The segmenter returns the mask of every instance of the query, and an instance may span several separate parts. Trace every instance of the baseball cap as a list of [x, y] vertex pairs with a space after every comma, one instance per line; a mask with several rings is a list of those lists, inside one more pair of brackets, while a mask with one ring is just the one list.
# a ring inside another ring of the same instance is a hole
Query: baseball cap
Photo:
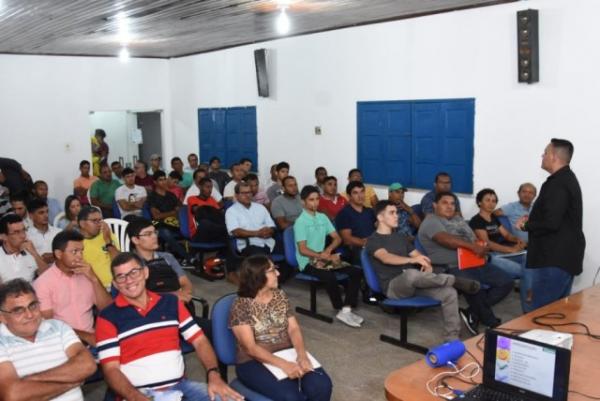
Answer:
[[388, 189], [390, 192], [393, 191], [401, 190], [405, 192], [407, 191], [407, 187], [406, 189], [401, 183], [395, 182], [391, 184]]
[[154, 153], [156, 154], [152, 154], [150, 157], [150, 160], [154, 160], [161, 159], [163, 158], [158, 154]]

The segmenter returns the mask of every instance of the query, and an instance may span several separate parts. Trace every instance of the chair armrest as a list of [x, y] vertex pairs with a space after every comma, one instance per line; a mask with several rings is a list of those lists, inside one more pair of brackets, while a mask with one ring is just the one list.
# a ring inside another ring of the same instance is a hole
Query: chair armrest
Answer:
[[209, 315], [209, 304], [205, 299], [193, 296], [192, 297], [192, 303], [199, 303], [201, 306], [201, 317], [207, 319]]

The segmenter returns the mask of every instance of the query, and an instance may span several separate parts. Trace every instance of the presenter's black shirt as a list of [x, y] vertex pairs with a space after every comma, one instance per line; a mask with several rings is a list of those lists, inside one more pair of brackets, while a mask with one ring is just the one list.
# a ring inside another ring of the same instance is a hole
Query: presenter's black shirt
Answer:
[[546, 181], [542, 186], [538, 198], [534, 204], [526, 226], [529, 236], [527, 259], [527, 267], [531, 268], [552, 267], [559, 267], [573, 275], [579, 275], [582, 271], [583, 260], [586, 243], [582, 227], [582, 194], [577, 178], [568, 165], [548, 177]]

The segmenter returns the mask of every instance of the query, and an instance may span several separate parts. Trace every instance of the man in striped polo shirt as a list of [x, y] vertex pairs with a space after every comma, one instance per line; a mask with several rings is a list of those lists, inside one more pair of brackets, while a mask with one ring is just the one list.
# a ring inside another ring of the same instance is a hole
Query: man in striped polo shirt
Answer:
[[[96, 336], [100, 362], [102, 366], [105, 379], [110, 387], [120, 398], [130, 401], [149, 401], [157, 391], [179, 392], [185, 401], [207, 401], [216, 399], [238, 401], [244, 398], [228, 386], [220, 377], [216, 357], [211, 345], [184, 305], [174, 294], [159, 294], [146, 290], [145, 282], [149, 274], [148, 268], [144, 266], [140, 257], [133, 253], [128, 252], [119, 254], [112, 262], [111, 267], [114, 286], [120, 291], [112, 304], [101, 311], [96, 324]], [[207, 384], [190, 381], [184, 377], [184, 362], [180, 347], [179, 334], [193, 346], [199, 359], [207, 370]]]
[[17, 400], [33, 400], [84, 401], [80, 385], [86, 378], [95, 372], [96, 366], [92, 357], [69, 326], [56, 319], [43, 320], [39, 302], [31, 285], [23, 279], [15, 279], [0, 285], [0, 362], [0, 399], [8, 401]]

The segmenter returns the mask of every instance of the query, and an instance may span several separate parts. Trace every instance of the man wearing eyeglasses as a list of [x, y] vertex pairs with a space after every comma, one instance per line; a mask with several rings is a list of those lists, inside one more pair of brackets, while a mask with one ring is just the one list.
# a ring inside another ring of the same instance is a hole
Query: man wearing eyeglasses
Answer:
[[36, 273], [40, 274], [49, 266], [38, 253], [32, 243], [27, 238], [25, 226], [23, 220], [20, 216], [11, 213], [4, 216], [0, 219], [0, 236], [3, 240], [0, 250], [0, 282], [5, 282], [17, 278], [22, 278], [29, 282], [32, 281]]
[[96, 365], [91, 355], [81, 343], [71, 328], [66, 324], [58, 320], [44, 320], [40, 310], [40, 305], [32, 286], [23, 279], [15, 279], [0, 285], [0, 359], [0, 400], [37, 400], [80, 401], [84, 400], [80, 387], [81, 383], [96, 370]]
[[52, 242], [52, 250], [55, 262], [46, 272], [35, 280], [34, 287], [41, 303], [41, 312], [43, 317], [47, 319], [58, 319], [66, 323], [74, 330], [81, 340], [92, 347], [96, 345], [95, 341], [93, 307], [95, 306], [100, 310], [111, 303], [112, 299], [88, 263], [83, 260], [83, 236], [79, 233], [68, 229], [56, 235]]
[[83, 247], [84, 245], [83, 257], [84, 261], [90, 264], [93, 270], [105, 288], [110, 288], [112, 278], [110, 270], [110, 263], [120, 252], [116, 239], [108, 226], [102, 219], [102, 214], [96, 207], [90, 206], [84, 206], [81, 210], [78, 216], [78, 222], [79, 230], [84, 238]]
[[[96, 333], [100, 361], [106, 382], [117, 395], [129, 401], [149, 401], [159, 390], [163, 396], [181, 394], [183, 400], [195, 401], [220, 399], [224, 401], [239, 401], [244, 398], [228, 386], [220, 377], [216, 357], [211, 345], [182, 302], [171, 294], [157, 294], [146, 289], [145, 282], [149, 275], [148, 267], [143, 266], [141, 258], [133, 253], [127, 252], [116, 256], [111, 265], [114, 285], [119, 291], [113, 304], [102, 310], [97, 320]], [[190, 381], [184, 377], [184, 362], [181, 351], [179, 339], [180, 335], [195, 348], [196, 354], [206, 369], [207, 375], [207, 384]]]

